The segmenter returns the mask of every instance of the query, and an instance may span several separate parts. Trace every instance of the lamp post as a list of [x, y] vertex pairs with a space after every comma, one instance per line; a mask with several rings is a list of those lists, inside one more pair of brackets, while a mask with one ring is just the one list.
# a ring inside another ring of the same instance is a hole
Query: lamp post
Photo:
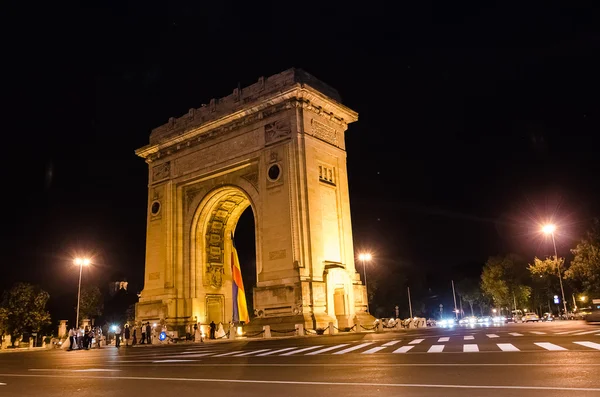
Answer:
[[547, 235], [551, 235], [552, 240], [555, 254], [555, 258], [557, 266], [558, 275], [560, 284], [562, 298], [565, 314], [567, 317], [567, 309], [564, 292], [561, 273], [560, 268], [560, 263], [558, 258], [556, 245], [554, 231], [555, 233], [556, 227], [554, 224], [547, 224], [542, 227], [542, 232]]
[[[366, 262], [370, 261], [372, 259], [372, 255], [369, 253], [363, 253], [359, 254], [359, 259], [362, 263], [363, 267], [363, 272], [364, 278], [365, 290], [367, 287], [367, 279], [366, 266]], [[367, 312], [370, 313], [368, 291], [367, 292]]]
[[91, 262], [89, 258], [75, 258], [74, 260], [74, 264], [79, 266], [80, 269], [79, 274], [78, 295], [77, 303], [76, 320], [76, 326], [78, 330], [79, 328], [79, 321], [80, 299], [81, 286], [82, 274], [82, 270], [83, 266], [89, 266]]

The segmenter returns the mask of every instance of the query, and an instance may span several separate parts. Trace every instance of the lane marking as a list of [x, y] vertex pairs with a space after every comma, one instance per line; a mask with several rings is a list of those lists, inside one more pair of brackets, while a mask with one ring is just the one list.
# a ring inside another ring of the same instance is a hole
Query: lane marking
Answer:
[[293, 350], [280, 355], [283, 356], [289, 356], [295, 354], [300, 353], [314, 349], [316, 349], [322, 347], [322, 345], [316, 345], [318, 346], [313, 346], [296, 350]]
[[151, 362], [154, 363], [171, 363], [188, 362], [195, 362], [198, 360], [194, 360], [176, 359], [168, 359], [164, 360], [155, 360]]
[[582, 335], [591, 334], [596, 332], [599, 330], [591, 330], [593, 331], [589, 331], [577, 333], [573, 334], [573, 336], [578, 336]]
[[582, 331], [581, 328], [580, 330], [568, 331], [558, 332], [554, 334], [558, 335], [562, 335], [578, 332]]
[[509, 335], [516, 336], [523, 336], [523, 334], [518, 333], [514, 332], [513, 333], [509, 333]]
[[377, 387], [410, 388], [470, 389], [525, 390], [547, 390], [600, 392], [600, 388], [565, 387], [547, 386], [525, 386], [503, 385], [467, 385], [445, 384], [421, 384], [399, 383], [361, 382], [341, 382], [307, 381], [271, 380], [237, 379], [221, 379], [170, 377], [114, 376], [94, 376], [76, 377], [71, 375], [43, 374], [0, 374], [0, 376], [11, 377], [65, 378], [76, 379], [106, 379], [129, 380], [180, 382], [211, 383], [263, 384], [302, 385], [331, 386], [335, 386], [354, 387], [359, 386], [372, 388]]
[[394, 345], [400, 342], [402, 340], [394, 340], [389, 342], [388, 342], [382, 345], [382, 346], [387, 347], [389, 347]]
[[556, 351], [563, 351], [567, 350], [567, 349], [557, 345], [551, 343], [543, 342], [536, 342], [534, 344], [547, 350]]
[[583, 346], [598, 350], [600, 350], [600, 345], [599, 343], [589, 342], [572, 342], [574, 343]]
[[[191, 354], [189, 354], [182, 357], [188, 358], [196, 358], [200, 357], [209, 356], [215, 354], [215, 352], [211, 352], [207, 353]], [[169, 356], [172, 357], [180, 357], [182, 356]]]
[[208, 354], [216, 352], [216, 350], [195, 350], [193, 351], [187, 351], [180, 353], [181, 355], [194, 354], [198, 354], [199, 351], [203, 351], [202, 355], [203, 354]]
[[382, 347], [375, 347], [368, 350], [364, 352], [361, 353], [363, 354], [372, 354], [387, 348], [384, 346], [380, 346]]
[[270, 350], [272, 349], [259, 349], [261, 350], [257, 350], [244, 353], [240, 354], [234, 355], [234, 357], [239, 357], [248, 356], [253, 354], [265, 352]]
[[438, 342], [447, 342], [449, 341], [449, 337], [440, 337], [438, 340]]
[[413, 346], [405, 346], [401, 347], [398, 349], [397, 349], [392, 353], [406, 353], [413, 348], [414, 348], [414, 344]]
[[296, 349], [296, 347], [288, 347], [290, 348], [285, 348], [269, 352], [265, 353], [258, 354], [257, 356], [268, 356], [270, 355], [279, 353], [291, 350]]
[[349, 345], [347, 344], [339, 344], [341, 345], [337, 345], [329, 347], [315, 351], [304, 354], [306, 355], [315, 355], [330, 351], [347, 346]]
[[503, 351], [506, 351], [511, 352], [520, 351], [520, 349], [516, 348], [513, 344], [507, 343], [500, 343], [496, 345]]
[[4, 383], [0, 383], [0, 386], [5, 386], [8, 384]]
[[463, 347], [463, 352], [479, 352], [479, 349], [477, 344], [464, 344]]
[[474, 336], [464, 336], [464, 340], [474, 340]]
[[216, 355], [212, 356], [215, 357], [223, 357], [232, 355], [244, 352], [242, 351], [232, 351], [234, 352], [229, 352]]
[[35, 372], [45, 372], [58, 371], [79, 372], [119, 372], [122, 370], [118, 369], [96, 369], [92, 368], [88, 369], [83, 369], [75, 370], [69, 369], [51, 368], [47, 368], [45, 369], [28, 369], [28, 371]]
[[546, 332], [536, 331], [529, 331], [534, 334], [541, 335], [546, 334]]
[[427, 352], [428, 353], [439, 353], [443, 352], [445, 345], [432, 345]]
[[499, 336], [495, 334], [487, 334], [485, 335], [489, 338], [498, 338]]
[[375, 342], [366, 342], [368, 343], [364, 343], [348, 348], [344, 349], [344, 350], [333, 353], [333, 354], [337, 355], [340, 354], [344, 354], [360, 349], [369, 345], [373, 344]]
[[412, 345], [421, 343], [424, 339], [415, 339], [408, 344], [411, 344]]

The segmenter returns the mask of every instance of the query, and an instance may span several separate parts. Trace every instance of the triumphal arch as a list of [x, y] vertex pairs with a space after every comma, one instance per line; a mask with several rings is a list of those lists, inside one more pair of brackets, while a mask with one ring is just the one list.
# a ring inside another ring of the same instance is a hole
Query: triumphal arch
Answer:
[[137, 321], [165, 322], [168, 328], [178, 330], [195, 323], [229, 323], [232, 318], [232, 240], [239, 217], [248, 207], [252, 209], [255, 221], [257, 283], [253, 290], [254, 312], [251, 316], [250, 326], [270, 325], [274, 328], [292, 328], [302, 322], [307, 328], [322, 327], [333, 321], [338, 327], [352, 326], [358, 320], [366, 322], [373, 318], [366, 313], [366, 290], [355, 268], [352, 235], [344, 137], [349, 124], [357, 120], [357, 113], [342, 105], [338, 92], [302, 70], [290, 69], [243, 88], [237, 87], [229, 96], [211, 101], [153, 130], [148, 145], [135, 152], [149, 164], [149, 182], [145, 282], [136, 311]]

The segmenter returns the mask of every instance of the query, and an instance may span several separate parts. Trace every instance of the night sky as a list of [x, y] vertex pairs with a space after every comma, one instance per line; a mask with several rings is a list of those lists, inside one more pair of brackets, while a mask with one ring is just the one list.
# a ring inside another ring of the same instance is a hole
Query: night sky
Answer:
[[[51, 293], [54, 307], [71, 307], [76, 296], [77, 272], [70, 262], [76, 253], [95, 253], [95, 266], [84, 274], [84, 283], [105, 284], [108, 280], [126, 278], [136, 292], [142, 289], [145, 247], [147, 166], [133, 151], [147, 144], [151, 129], [234, 90], [291, 67], [302, 68], [340, 91], [344, 104], [359, 112], [359, 121], [351, 125], [346, 136], [355, 250], [368, 249], [376, 255], [368, 276], [388, 284], [375, 299], [380, 306], [406, 305], [403, 290], [407, 282], [422, 296], [440, 294], [449, 308], [450, 280], [477, 275], [488, 256], [513, 252], [529, 257], [551, 254], [551, 245], [537, 234], [538, 223], [551, 218], [559, 224], [558, 249], [564, 256], [581, 236], [592, 217], [600, 215], [599, 155], [600, 99], [600, 17], [592, 2], [496, 2], [415, 1], [411, 2], [275, 2], [271, 3], [103, 1], [84, 7], [73, 2], [23, 3], [4, 6], [2, 59], [3, 166], [1, 264], [0, 290], [19, 280], [37, 283]], [[236, 235], [242, 263], [252, 263], [252, 215], [245, 213]]]

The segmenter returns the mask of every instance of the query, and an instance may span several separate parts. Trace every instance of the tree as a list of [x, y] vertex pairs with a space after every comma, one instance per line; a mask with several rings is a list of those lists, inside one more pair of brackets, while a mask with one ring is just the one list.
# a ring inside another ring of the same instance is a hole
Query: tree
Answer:
[[5, 328], [7, 333], [11, 335], [13, 345], [17, 338], [25, 332], [39, 332], [42, 328], [50, 323], [50, 314], [46, 309], [46, 305], [50, 297], [48, 293], [40, 288], [27, 283], [16, 283], [12, 288], [3, 294], [2, 307], [5, 312]]
[[592, 226], [586, 234], [586, 237], [581, 240], [574, 249], [571, 250], [574, 257], [570, 264], [570, 268], [565, 273], [565, 277], [570, 280], [574, 281], [581, 285], [582, 291], [593, 296], [600, 295], [600, 220], [594, 219]]
[[103, 298], [99, 288], [96, 286], [90, 286], [82, 289], [81, 293], [80, 302], [80, 318], [85, 319], [89, 319], [96, 318], [102, 315], [103, 310], [104, 306], [103, 302]]
[[523, 261], [515, 255], [510, 254], [504, 257], [498, 256], [490, 257], [484, 266], [481, 278], [481, 289], [483, 293], [492, 299], [493, 303], [497, 306], [513, 307], [515, 305], [522, 307], [527, 304], [531, 293], [531, 288], [524, 283], [527, 277], [527, 270]]
[[[546, 259], [542, 260], [534, 256], [534, 263], [528, 265], [528, 269], [532, 275], [545, 276], [559, 276], [558, 269], [563, 267], [565, 259], [563, 258], [558, 258], [558, 262], [555, 256], [550, 257], [546, 257]], [[557, 269], [557, 262], [559, 267]]]
[[463, 301], [467, 302], [470, 306], [471, 316], [474, 316], [474, 312], [473, 308], [474, 304], [480, 301], [482, 297], [479, 283], [474, 279], [470, 278], [466, 278], [459, 281], [456, 286], [457, 293], [461, 296]]

